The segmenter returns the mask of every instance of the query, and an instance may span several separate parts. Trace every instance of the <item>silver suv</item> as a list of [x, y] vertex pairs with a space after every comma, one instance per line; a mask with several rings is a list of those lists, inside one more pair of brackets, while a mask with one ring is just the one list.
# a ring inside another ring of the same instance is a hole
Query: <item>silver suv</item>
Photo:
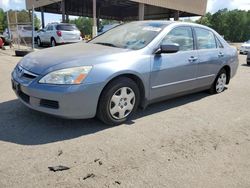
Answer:
[[71, 24], [63, 23], [60, 24], [58, 23], [47, 24], [46, 28], [39, 31], [37, 37], [37, 42], [38, 46], [42, 46], [44, 44], [48, 44], [53, 47], [59, 44], [74, 43], [82, 41], [81, 33], [80, 32], [75, 25]]

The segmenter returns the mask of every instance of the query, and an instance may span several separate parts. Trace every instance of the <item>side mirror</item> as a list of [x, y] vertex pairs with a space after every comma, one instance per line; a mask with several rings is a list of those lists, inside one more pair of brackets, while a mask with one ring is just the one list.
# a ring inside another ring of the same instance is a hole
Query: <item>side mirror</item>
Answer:
[[157, 49], [156, 54], [169, 53], [175, 53], [179, 51], [180, 49], [180, 48], [179, 44], [175, 43], [170, 43], [172, 44], [162, 44], [158, 50]]

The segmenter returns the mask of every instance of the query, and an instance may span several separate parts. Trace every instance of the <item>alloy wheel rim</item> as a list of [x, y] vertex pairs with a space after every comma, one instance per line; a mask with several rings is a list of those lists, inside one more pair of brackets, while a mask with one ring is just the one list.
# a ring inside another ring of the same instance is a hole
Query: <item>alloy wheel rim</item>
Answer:
[[115, 92], [110, 101], [109, 110], [111, 115], [114, 119], [119, 120], [123, 119], [129, 116], [129, 114], [133, 111], [135, 104], [135, 94], [133, 90], [131, 88], [127, 87], [122, 87]]
[[227, 77], [225, 73], [222, 73], [219, 77], [216, 84], [216, 89], [217, 93], [220, 93], [224, 91], [227, 79]]

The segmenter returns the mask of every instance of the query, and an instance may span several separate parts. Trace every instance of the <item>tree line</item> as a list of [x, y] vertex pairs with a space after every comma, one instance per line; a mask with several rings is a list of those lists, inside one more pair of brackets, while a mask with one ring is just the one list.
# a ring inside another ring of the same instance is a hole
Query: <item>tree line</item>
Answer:
[[237, 10], [233, 10], [229, 11], [228, 9], [223, 9], [213, 14], [209, 13], [202, 17], [198, 20], [196, 22], [200, 24], [205, 25], [214, 29], [215, 30], [224, 37], [227, 41], [234, 42], [243, 42], [249, 40], [250, 40], [250, 11]]

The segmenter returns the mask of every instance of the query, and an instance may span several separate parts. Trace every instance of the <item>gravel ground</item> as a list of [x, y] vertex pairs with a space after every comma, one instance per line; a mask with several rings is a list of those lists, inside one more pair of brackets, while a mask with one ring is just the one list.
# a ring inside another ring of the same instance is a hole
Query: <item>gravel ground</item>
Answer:
[[[0, 51], [0, 187], [22, 188], [73, 187], [95, 188], [104, 187], [128, 187], [139, 188], [158, 187], [189, 188], [199, 187], [212, 188], [217, 187], [224, 188], [250, 188], [250, 104], [250, 67], [245, 65], [246, 56], [240, 56], [240, 63], [238, 73], [225, 92], [219, 95], [209, 95], [203, 92], [152, 105], [144, 111], [139, 111], [136, 117], [128, 124], [115, 127], [111, 127], [102, 124], [96, 120], [63, 120], [30, 110], [21, 104], [11, 90], [10, 73], [20, 58], [14, 57]], [[58, 172], [49, 171], [48, 167], [59, 165], [70, 167], [69, 170]]]

